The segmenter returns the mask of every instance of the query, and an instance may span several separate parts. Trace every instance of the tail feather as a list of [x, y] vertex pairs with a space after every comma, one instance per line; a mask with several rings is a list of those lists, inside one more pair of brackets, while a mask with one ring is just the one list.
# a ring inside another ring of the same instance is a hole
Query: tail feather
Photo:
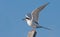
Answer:
[[52, 30], [50, 28], [42, 27], [44, 26], [40, 26], [36, 28], [43, 28], [48, 30]]

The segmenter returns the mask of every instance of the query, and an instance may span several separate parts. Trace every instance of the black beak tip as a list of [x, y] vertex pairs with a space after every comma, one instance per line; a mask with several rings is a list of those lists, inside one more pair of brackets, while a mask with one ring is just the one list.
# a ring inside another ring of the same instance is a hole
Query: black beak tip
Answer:
[[26, 19], [21, 19], [24, 21]]

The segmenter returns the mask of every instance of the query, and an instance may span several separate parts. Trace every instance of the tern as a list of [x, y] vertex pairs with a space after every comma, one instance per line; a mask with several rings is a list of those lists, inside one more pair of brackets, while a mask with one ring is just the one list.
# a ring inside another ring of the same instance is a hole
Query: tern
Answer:
[[39, 25], [39, 20], [38, 22], [39, 14], [48, 4], [49, 3], [45, 3], [45, 4], [39, 7], [32, 11], [32, 13], [30, 13], [26, 15], [25, 14], [26, 18], [24, 20], [26, 21], [28, 25], [35, 29], [36, 28], [42, 28], [50, 30], [50, 29]]

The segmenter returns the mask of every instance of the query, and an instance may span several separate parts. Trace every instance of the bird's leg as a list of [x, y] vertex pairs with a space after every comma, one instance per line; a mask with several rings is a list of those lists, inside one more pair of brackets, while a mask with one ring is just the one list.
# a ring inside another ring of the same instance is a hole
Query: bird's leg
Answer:
[[34, 25], [32, 30], [36, 30], [36, 25], [35, 27]]

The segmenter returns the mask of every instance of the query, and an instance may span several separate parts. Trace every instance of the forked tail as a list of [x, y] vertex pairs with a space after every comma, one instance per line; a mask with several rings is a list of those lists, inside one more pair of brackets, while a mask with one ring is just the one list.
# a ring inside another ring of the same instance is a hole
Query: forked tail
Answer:
[[52, 29], [41, 26], [36, 27], [39, 28], [43, 28], [49, 30], [50, 30]]

